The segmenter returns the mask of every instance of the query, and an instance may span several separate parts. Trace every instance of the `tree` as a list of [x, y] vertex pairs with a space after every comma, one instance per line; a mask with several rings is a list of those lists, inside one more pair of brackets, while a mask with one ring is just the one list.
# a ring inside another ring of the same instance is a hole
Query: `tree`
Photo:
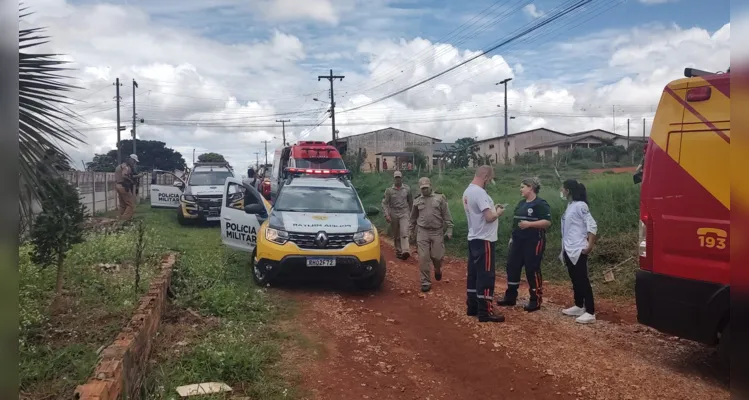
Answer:
[[48, 194], [41, 199], [42, 211], [36, 218], [31, 233], [31, 241], [33, 248], [32, 261], [44, 268], [54, 265], [57, 267], [56, 292], [58, 299], [62, 291], [64, 272], [64, 262], [66, 254], [73, 245], [83, 241], [83, 224], [85, 208], [81, 203], [78, 192], [66, 179], [58, 176], [50, 176], [41, 181], [43, 193]]
[[103, 172], [114, 172], [116, 165], [116, 158], [112, 157], [109, 153], [105, 154], [95, 154], [91, 162], [86, 163], [86, 170], [90, 171]]
[[450, 163], [453, 167], [460, 168], [466, 168], [473, 162], [477, 162], [477, 149], [475, 145], [475, 139], [468, 137], [458, 139], [452, 147], [445, 152]]
[[210, 152], [212, 153], [205, 153], [198, 156], [198, 161], [201, 162], [226, 162], [226, 161], [223, 155], [216, 153]]
[[413, 153], [414, 163], [413, 167], [416, 168], [427, 169], [427, 157], [421, 149], [414, 147], [407, 147], [404, 151]]
[[[138, 168], [138, 172], [146, 172], [155, 169], [170, 171], [179, 170], [184, 170], [186, 167], [186, 163], [181, 153], [167, 147], [165, 142], [152, 140], [143, 140], [137, 139], [136, 146], [139, 159]], [[113, 149], [105, 154], [99, 154], [95, 155], [92, 161], [86, 164], [87, 170], [101, 172], [113, 172], [116, 166], [117, 150]], [[121, 140], [121, 147], [123, 150], [123, 156], [131, 154], [124, 149], [132, 149], [132, 139]]]
[[[54, 160], [53, 165], [58, 166], [64, 165], [63, 160], [69, 163], [70, 159], [58, 143], [74, 147], [83, 142], [81, 134], [70, 124], [74, 121], [83, 122], [81, 118], [64, 106], [69, 103], [69, 98], [64, 93], [76, 88], [61, 81], [68, 78], [60, 73], [68, 68], [62, 67], [68, 62], [59, 60], [55, 54], [30, 54], [28, 50], [47, 42], [48, 36], [41, 35], [45, 28], [19, 29], [19, 176], [21, 184], [30, 190], [31, 196], [19, 196], [19, 207], [24, 218], [29, 219], [33, 216], [27, 214], [33, 201], [50, 196], [44, 191], [51, 187], [42, 183], [49, 174], [56, 175], [57, 168], [39, 168], [45, 161]], [[31, 13], [24, 13], [27, 8], [21, 8], [20, 22]]]
[[[350, 171], [354, 174], [358, 174], [361, 170], [361, 165], [366, 161], [367, 157], [367, 151], [363, 148], [358, 149], [350, 151], [342, 155], [343, 162]], [[361, 150], [361, 152], [358, 151]]]

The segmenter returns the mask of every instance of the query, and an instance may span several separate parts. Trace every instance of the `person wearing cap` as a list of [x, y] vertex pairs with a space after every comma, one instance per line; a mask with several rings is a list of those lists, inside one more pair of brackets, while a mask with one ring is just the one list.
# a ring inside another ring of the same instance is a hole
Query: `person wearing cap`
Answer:
[[132, 154], [115, 169], [115, 186], [119, 202], [119, 219], [122, 221], [129, 221], [132, 217], [134, 213], [134, 209], [135, 197], [134, 192], [135, 182], [134, 169], [137, 162], [139, 161], [137, 155]]
[[395, 246], [396, 257], [404, 260], [409, 258], [410, 254], [409, 243], [409, 214], [413, 204], [413, 199], [409, 187], [402, 182], [402, 175], [401, 171], [394, 171], [394, 184], [385, 190], [384, 196], [382, 202], [383, 213], [386, 220], [390, 224]]
[[422, 292], [428, 292], [431, 288], [431, 275], [430, 260], [434, 265], [434, 275], [436, 280], [440, 281], [442, 277], [441, 264], [445, 251], [443, 238], [452, 239], [453, 227], [452, 218], [448, 206], [447, 199], [441, 194], [432, 192], [430, 178], [423, 177], [418, 180], [421, 194], [414, 199], [410, 217], [409, 236], [416, 237], [420, 268], [420, 279]]
[[522, 180], [520, 187], [520, 193], [523, 198], [517, 205], [514, 212], [513, 222], [515, 226], [511, 235], [510, 248], [506, 266], [508, 286], [502, 299], [498, 300], [497, 304], [501, 306], [514, 306], [516, 303], [522, 268], [525, 267], [530, 296], [529, 302], [523, 309], [528, 312], [538, 311], [541, 307], [543, 298], [543, 281], [541, 273], [541, 265], [546, 245], [546, 231], [551, 225], [551, 214], [549, 205], [544, 199], [537, 197], [542, 185], [537, 177]]

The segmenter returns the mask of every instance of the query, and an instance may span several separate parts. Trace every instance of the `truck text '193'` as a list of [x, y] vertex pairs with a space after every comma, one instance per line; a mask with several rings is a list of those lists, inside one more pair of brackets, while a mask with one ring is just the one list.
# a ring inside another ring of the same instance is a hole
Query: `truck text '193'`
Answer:
[[244, 241], [248, 243], [256, 243], [256, 237], [257, 233], [255, 227], [247, 225], [241, 225], [234, 223], [226, 222], [225, 228], [227, 237], [232, 239]]
[[164, 202], [175, 203], [179, 202], [180, 194], [176, 193], [159, 193], [158, 195], [158, 199], [160, 202]]

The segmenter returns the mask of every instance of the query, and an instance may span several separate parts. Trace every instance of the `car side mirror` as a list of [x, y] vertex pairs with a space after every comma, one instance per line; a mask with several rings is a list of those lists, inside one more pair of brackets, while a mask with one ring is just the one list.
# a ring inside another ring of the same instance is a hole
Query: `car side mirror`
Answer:
[[378, 208], [374, 207], [369, 207], [366, 212], [366, 215], [369, 217], [378, 215], [380, 212], [380, 210]]
[[183, 182], [178, 180], [175, 180], [173, 183], [173, 185], [174, 187], [183, 188], [184, 186]]
[[264, 205], [260, 204], [249, 204], [251, 205], [246, 205], [244, 208], [245, 213], [258, 215], [263, 214], [266, 212]]
[[633, 180], [634, 184], [640, 184], [642, 181], [642, 171], [639, 171], [633, 175]]

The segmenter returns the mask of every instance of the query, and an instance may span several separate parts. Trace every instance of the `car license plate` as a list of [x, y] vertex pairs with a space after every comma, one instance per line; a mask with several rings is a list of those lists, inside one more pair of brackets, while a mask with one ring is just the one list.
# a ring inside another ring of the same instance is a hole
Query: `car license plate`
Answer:
[[209, 222], [213, 221], [217, 221], [221, 218], [218, 216], [208, 216], [207, 218], [206, 216], [206, 221], [210, 221]]
[[334, 258], [307, 258], [306, 261], [308, 267], [335, 267], [336, 263], [336, 259]]

